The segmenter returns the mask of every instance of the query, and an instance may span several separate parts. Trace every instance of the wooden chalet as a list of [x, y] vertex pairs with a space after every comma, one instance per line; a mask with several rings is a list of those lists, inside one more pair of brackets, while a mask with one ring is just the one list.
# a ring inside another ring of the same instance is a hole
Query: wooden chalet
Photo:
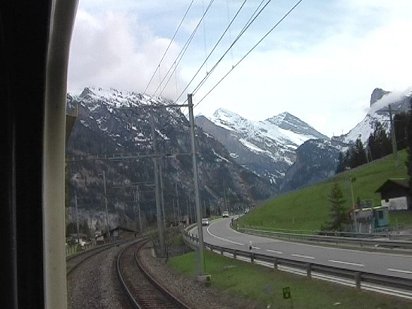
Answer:
[[411, 198], [409, 195], [409, 184], [407, 179], [388, 179], [374, 192], [380, 193], [381, 197], [381, 206], [388, 206], [389, 211], [410, 210], [411, 208]]

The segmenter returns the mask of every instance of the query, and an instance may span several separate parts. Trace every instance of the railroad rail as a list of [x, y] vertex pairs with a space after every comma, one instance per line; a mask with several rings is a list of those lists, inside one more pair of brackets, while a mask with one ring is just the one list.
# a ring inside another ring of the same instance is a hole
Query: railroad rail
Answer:
[[150, 273], [139, 259], [139, 252], [149, 240], [141, 239], [124, 248], [119, 254], [117, 260], [117, 271], [119, 279], [122, 284], [131, 304], [135, 308], [191, 308], [183, 302], [183, 300], [173, 294], [150, 274]]
[[72, 255], [66, 258], [66, 275], [68, 276], [80, 265], [87, 260], [95, 256], [103, 251], [107, 250], [111, 248], [116, 245], [118, 244], [116, 243], [110, 243], [104, 245], [93, 247], [93, 248], [86, 251], [84, 251], [80, 253]]

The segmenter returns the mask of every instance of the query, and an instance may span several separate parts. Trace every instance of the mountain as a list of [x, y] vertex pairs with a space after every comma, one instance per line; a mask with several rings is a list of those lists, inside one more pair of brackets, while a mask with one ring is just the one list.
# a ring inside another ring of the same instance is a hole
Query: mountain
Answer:
[[[178, 215], [182, 216], [188, 214], [194, 217], [194, 197], [192, 159], [188, 120], [179, 108], [165, 106], [172, 102], [159, 98], [154, 98], [137, 93], [111, 89], [85, 88], [80, 95], [67, 94], [68, 111], [77, 111], [78, 116], [67, 145], [67, 172], [68, 184], [66, 200], [68, 217], [73, 219], [74, 207], [76, 200], [83, 219], [88, 221], [92, 227], [97, 228], [105, 224], [105, 212], [103, 172], [105, 172], [109, 217], [112, 227], [117, 224], [131, 224], [137, 215], [137, 202], [141, 206], [144, 222], [155, 221], [156, 210], [153, 185], [154, 173], [154, 152], [151, 122], [155, 133], [157, 150], [162, 174], [166, 218], [168, 222], [174, 221]], [[256, 201], [268, 198], [274, 191], [270, 183], [236, 163], [222, 144], [196, 127], [196, 137], [200, 195], [204, 215], [229, 207], [231, 211], [253, 206]]]
[[296, 152], [296, 160], [286, 173], [281, 186], [281, 191], [286, 192], [301, 188], [318, 182], [326, 179], [335, 175], [336, 168], [338, 163], [339, 153], [344, 145], [334, 140], [315, 139], [307, 141], [300, 146], [298, 148]]
[[296, 156], [296, 149], [303, 143], [311, 139], [315, 139], [328, 140], [328, 137], [320, 133], [309, 125], [298, 118], [286, 112], [262, 121], [253, 121], [246, 119], [235, 113], [224, 109], [218, 109], [210, 119], [203, 116], [196, 117], [196, 124], [202, 128], [205, 132], [213, 136], [227, 148], [231, 156], [238, 163], [257, 174], [265, 178], [272, 183], [277, 190], [279, 190], [283, 177], [290, 166], [294, 163]]
[[365, 143], [374, 129], [375, 121], [381, 122], [388, 131], [390, 126], [388, 105], [390, 105], [393, 114], [403, 111], [407, 111], [410, 107], [409, 103], [412, 93], [411, 89], [398, 93], [387, 91], [377, 87], [372, 93], [370, 99], [370, 108], [364, 119], [346, 134], [334, 137], [330, 139], [296, 117], [286, 112], [259, 122], [250, 121], [232, 112], [222, 109], [217, 110], [209, 119], [203, 116], [198, 116], [195, 121], [206, 132], [213, 136], [227, 148], [231, 155], [238, 163], [259, 175], [264, 177], [272, 183], [278, 192], [284, 192], [296, 189], [320, 180], [326, 179], [334, 174], [338, 160], [339, 153], [344, 151], [359, 138]]
[[410, 102], [412, 94], [412, 88], [401, 92], [392, 92], [384, 90], [380, 88], [375, 88], [371, 94], [370, 107], [364, 119], [346, 134], [334, 138], [346, 143], [354, 142], [359, 136], [363, 143], [366, 143], [370, 135], [374, 129], [374, 122], [379, 121], [386, 129], [388, 133], [390, 131], [389, 105], [391, 108], [392, 115], [402, 112], [407, 112], [410, 108]]
[[297, 150], [296, 160], [286, 173], [281, 188], [282, 192], [293, 190], [328, 178], [334, 174], [337, 166], [339, 153], [347, 150], [350, 144], [354, 143], [359, 136], [363, 143], [366, 143], [370, 135], [373, 131], [375, 122], [378, 121], [383, 124], [389, 134], [390, 132], [389, 109], [389, 104], [393, 114], [410, 110], [411, 90], [407, 90], [400, 93], [395, 93], [378, 88], [372, 91], [370, 102], [370, 107], [364, 119], [346, 134], [338, 137], [332, 137], [330, 141], [320, 140], [310, 140], [301, 145]]

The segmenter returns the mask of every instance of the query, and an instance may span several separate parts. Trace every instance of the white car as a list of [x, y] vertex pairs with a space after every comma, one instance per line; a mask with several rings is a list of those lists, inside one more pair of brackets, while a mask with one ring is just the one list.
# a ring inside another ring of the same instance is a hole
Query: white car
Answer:
[[209, 221], [208, 218], [202, 218], [202, 226], [208, 226], [209, 225]]
[[225, 217], [228, 218], [229, 216], [229, 212], [227, 211], [223, 211], [222, 216], [224, 219]]

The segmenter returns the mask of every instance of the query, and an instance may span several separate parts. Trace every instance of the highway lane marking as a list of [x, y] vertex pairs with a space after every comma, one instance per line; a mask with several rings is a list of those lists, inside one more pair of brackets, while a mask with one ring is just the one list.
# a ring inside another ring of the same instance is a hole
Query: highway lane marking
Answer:
[[[403, 258], [408, 256], [407, 255], [399, 253], [374, 252], [358, 250], [354, 249], [346, 248], [334, 247], [330, 247], [313, 244], [305, 244], [291, 241], [283, 240], [276, 239], [265, 236], [257, 236], [255, 237], [259, 237], [276, 242], [279, 242], [292, 244], [298, 246], [303, 246], [315, 248], [319, 248], [331, 251], [331, 250], [336, 251], [352, 252], [356, 253], [360, 253], [360, 252], [366, 255], [370, 255], [389, 256], [393, 257], [394, 256]], [[239, 234], [245, 235], [249, 235], [246, 233], [242, 233], [233, 229], [229, 228], [232, 232]], [[228, 228], [230, 225], [230, 221], [227, 226]]]
[[208, 226], [206, 230], [207, 230], [208, 234], [220, 240], [235, 244], [238, 245], [243, 246], [246, 244], [237, 242], [227, 239], [223, 238], [213, 234], [209, 231], [209, 227], [211, 226]]
[[364, 267], [366, 265], [357, 263], [349, 262], [342, 261], [336, 260], [327, 260], [330, 262], [334, 263], [338, 263], [348, 265], [356, 266], [360, 267]]
[[283, 254], [283, 252], [274, 250], [267, 249], [266, 251], [269, 252], [277, 254]]
[[412, 274], [412, 271], [399, 269], [392, 268], [388, 268], [387, 270], [393, 272], [403, 273], [408, 274]]
[[296, 254], [291, 254], [291, 256], [303, 258], [308, 259], [315, 259], [315, 257], [311, 256]]

